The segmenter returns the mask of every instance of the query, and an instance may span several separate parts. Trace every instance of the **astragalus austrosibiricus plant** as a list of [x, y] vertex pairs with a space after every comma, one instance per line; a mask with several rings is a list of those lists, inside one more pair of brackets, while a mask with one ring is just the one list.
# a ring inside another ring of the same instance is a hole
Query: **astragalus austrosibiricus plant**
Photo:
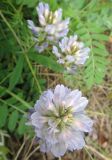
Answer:
[[68, 150], [70, 151], [82, 149], [83, 148], [85, 144], [84, 137], [84, 132], [91, 132], [93, 122], [89, 117], [85, 115], [84, 110], [87, 106], [88, 102], [87, 98], [82, 96], [82, 92], [77, 89], [72, 91], [72, 90], [68, 88], [63, 85], [57, 85], [54, 90], [49, 89], [42, 94], [40, 98], [36, 103], [34, 107], [34, 111], [29, 115], [30, 124], [34, 127], [35, 131], [36, 137], [39, 138], [40, 150], [43, 152], [51, 152], [54, 156], [58, 157], [63, 156], [66, 152]]
[[54, 12], [50, 11], [49, 5], [46, 3], [44, 3], [40, 2], [38, 6], [36, 8], [38, 14], [39, 22], [39, 27], [36, 27], [33, 21], [29, 20], [28, 21], [28, 25], [29, 27], [32, 31], [34, 35], [34, 39], [37, 43], [36, 46], [36, 50], [37, 48], [38, 52], [42, 52], [49, 46], [50, 42], [55, 42], [59, 40], [61, 38], [67, 35], [68, 31], [69, 31], [68, 27], [69, 23], [69, 18], [65, 19], [67, 20], [62, 20], [62, 9], [59, 9]]
[[[111, 112], [112, 92], [112, 65], [110, 62], [112, 58], [111, 51], [112, 53], [112, 23], [111, 4], [112, 0], [41, 0], [15, 0], [0, 0], [0, 81], [0, 143], [0, 159], [11, 160], [49, 160], [54, 159], [65, 160], [88, 160], [92, 159], [97, 160], [112, 160], [112, 116]], [[92, 121], [89, 116], [95, 120], [94, 129], [92, 126]], [[27, 126], [25, 122], [29, 122], [31, 126]], [[85, 97], [81, 96], [81, 91], [83, 92]], [[47, 152], [51, 152], [54, 156], [53, 157]], [[64, 83], [65, 86], [56, 85]], [[85, 108], [87, 105], [89, 99], [88, 108]], [[41, 153], [41, 151], [48, 154]], [[89, 52], [89, 47], [91, 51]], [[91, 132], [92, 127], [93, 131]]]
[[53, 46], [53, 52], [57, 58], [58, 59], [57, 62], [64, 65], [65, 68], [68, 72], [73, 73], [75, 72], [77, 66], [83, 65], [88, 58], [89, 58], [89, 54], [90, 50], [88, 47], [85, 47], [83, 42], [80, 42], [76, 39], [78, 39], [77, 35], [73, 35], [75, 36], [65, 37], [60, 41], [62, 42], [59, 42], [59, 47]]

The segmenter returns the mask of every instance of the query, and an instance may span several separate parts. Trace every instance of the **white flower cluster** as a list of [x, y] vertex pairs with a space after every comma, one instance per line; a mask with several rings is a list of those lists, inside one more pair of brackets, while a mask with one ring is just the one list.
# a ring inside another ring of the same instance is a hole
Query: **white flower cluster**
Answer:
[[49, 41], [53, 41], [55, 42], [59, 40], [62, 37], [66, 36], [69, 30], [68, 28], [69, 22], [69, 18], [65, 20], [62, 20], [62, 9], [59, 9], [54, 12], [50, 11], [49, 5], [45, 3], [40, 2], [36, 9], [38, 14], [40, 27], [36, 27], [32, 20], [28, 20], [28, 25], [29, 27], [32, 31], [35, 37], [34, 39], [37, 43], [36, 47], [39, 52], [43, 52], [48, 46], [49, 45]]
[[33, 38], [36, 43], [36, 48], [40, 53], [50, 46], [51, 48], [53, 44], [53, 49], [52, 51], [55, 55], [58, 60], [56, 61], [59, 63], [64, 65], [65, 69], [67, 72], [72, 74], [73, 73], [76, 71], [77, 66], [82, 65], [83, 65], [89, 56], [90, 49], [84, 46], [84, 43], [77, 40], [77, 35], [67, 37], [67, 34], [69, 30], [68, 26], [69, 24], [69, 18], [65, 19], [67, 20], [62, 20], [62, 9], [59, 9], [54, 12], [50, 11], [49, 5], [45, 3], [40, 2], [36, 9], [38, 14], [40, 27], [36, 27], [32, 20], [28, 20], [28, 25], [29, 27], [32, 31], [34, 35], [34, 38]]
[[84, 47], [84, 43], [80, 42], [77, 41], [77, 35], [73, 35], [75, 36], [65, 37], [60, 41], [62, 42], [59, 42], [59, 49], [55, 46], [53, 46], [53, 52], [58, 59], [57, 62], [64, 65], [65, 67], [68, 71], [68, 72], [72, 73], [73, 72], [74, 74], [74, 68], [75, 70], [76, 66], [84, 64], [87, 58], [89, 58], [88, 53], [89, 55], [90, 49], [88, 47]]
[[43, 93], [40, 98], [36, 103], [34, 107], [34, 111], [30, 114], [30, 121], [31, 125], [35, 128], [35, 132], [38, 139], [39, 139], [40, 149], [43, 152], [51, 152], [54, 156], [59, 157], [64, 155], [67, 150], [71, 151], [76, 150], [82, 149], [83, 148], [85, 144], [84, 137], [84, 132], [91, 132], [91, 127], [92, 129], [93, 122], [89, 117], [85, 115], [84, 110], [87, 106], [88, 102], [87, 98], [83, 97], [81, 92], [78, 89], [73, 91], [63, 85], [57, 85], [54, 90], [48, 90]]

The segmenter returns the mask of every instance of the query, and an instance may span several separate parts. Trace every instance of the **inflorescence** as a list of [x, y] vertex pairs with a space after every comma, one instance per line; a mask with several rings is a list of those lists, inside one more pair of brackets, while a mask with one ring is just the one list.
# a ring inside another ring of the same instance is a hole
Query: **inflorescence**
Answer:
[[[84, 132], [91, 132], [92, 128], [93, 122], [85, 113], [84, 110], [87, 106], [88, 102], [87, 98], [82, 96], [82, 92], [77, 89], [72, 91], [72, 90], [68, 88], [63, 85], [57, 85], [54, 90], [49, 89], [43, 93], [37, 101], [32, 112], [29, 115], [29, 124], [33, 126], [40, 145], [40, 150], [43, 152], [51, 152], [54, 156], [59, 157], [64, 155], [66, 151], [70, 151], [82, 149], [85, 144], [84, 136]], [[52, 52], [56, 57], [58, 63], [63, 65], [67, 72], [72, 73], [76, 72], [76, 67], [84, 64], [89, 57], [90, 48], [84, 46], [84, 43], [79, 41], [77, 35], [67, 36], [69, 30], [68, 25], [69, 27], [69, 18], [62, 20], [62, 9], [59, 9], [54, 12], [51, 11], [48, 4], [44, 3], [39, 3], [36, 9], [38, 14], [39, 22], [39, 27], [35, 26], [34, 22], [28, 19], [28, 26], [31, 30], [34, 36], [33, 38], [36, 43], [36, 49], [41, 53], [50, 46], [52, 46]]]
[[34, 40], [36, 44], [35, 46], [36, 50], [40, 53], [44, 51], [49, 48], [52, 48], [52, 52], [53, 52], [57, 59], [57, 62], [63, 65], [65, 69], [68, 73], [74, 73], [76, 70], [77, 66], [82, 65], [85, 63], [89, 56], [90, 49], [87, 47], [85, 47], [84, 43], [79, 41], [77, 35], [72, 35], [74, 36], [67, 37], [67, 35], [69, 31], [69, 23], [70, 19], [68, 18], [64, 20], [62, 18], [62, 10], [61, 8], [57, 10], [54, 12], [51, 11], [48, 4], [40, 2], [38, 6], [36, 8], [38, 15], [39, 22], [39, 26], [37, 27], [32, 20], [28, 20], [28, 26], [31, 30], [34, 36], [33, 39]]

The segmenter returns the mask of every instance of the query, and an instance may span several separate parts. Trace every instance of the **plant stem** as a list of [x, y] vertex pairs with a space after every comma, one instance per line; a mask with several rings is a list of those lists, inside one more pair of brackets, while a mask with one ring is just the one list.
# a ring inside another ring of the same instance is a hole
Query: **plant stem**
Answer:
[[28, 158], [27, 156], [25, 160], [29, 160], [29, 158], [41, 147], [37, 146], [28, 156]]
[[8, 103], [2, 99], [0, 99], [1, 102], [15, 109], [25, 115], [26, 113], [26, 112], [13, 105]]
[[85, 148], [86, 148], [92, 152], [94, 152], [92, 153], [103, 160], [112, 160], [112, 159], [106, 156], [99, 152], [94, 148], [91, 146], [86, 145]]
[[17, 154], [14, 160], [17, 160], [25, 144], [25, 141], [24, 141], [17, 153]]
[[4, 91], [13, 97], [20, 102], [22, 103], [20, 104], [22, 104], [27, 108], [29, 109], [30, 107], [31, 109], [30, 105], [17, 95], [12, 92], [4, 87], [0, 86], [0, 90], [3, 90]]
[[34, 136], [28, 149], [26, 154], [25, 154], [24, 158], [25, 160], [28, 155], [32, 147], [34, 142], [35, 136]]
[[59, 160], [61, 160], [61, 157], [59, 157]]

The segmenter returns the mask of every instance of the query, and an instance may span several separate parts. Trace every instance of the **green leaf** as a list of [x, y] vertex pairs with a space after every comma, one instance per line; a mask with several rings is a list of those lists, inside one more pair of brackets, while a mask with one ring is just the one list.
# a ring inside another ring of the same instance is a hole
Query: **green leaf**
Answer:
[[100, 48], [93, 48], [92, 50], [95, 54], [96, 52], [96, 56], [98, 52], [98, 56], [100, 51], [102, 56], [104, 55], [104, 56], [108, 55], [108, 54], [107, 50], [103, 49], [103, 50]]
[[9, 149], [5, 146], [0, 146], [0, 152], [1, 152], [5, 155], [9, 153]]
[[19, 4], [27, 5], [29, 7], [35, 7], [36, 3], [37, 5], [38, 0], [16, 0], [16, 3]]
[[91, 37], [96, 40], [96, 39], [99, 40], [104, 41], [108, 41], [109, 39], [110, 38], [106, 35], [102, 34], [92, 34]]
[[[74, 8], [79, 10], [80, 9], [84, 6], [85, 0], [80, 0], [82, 1], [78, 0], [73, 0], [72, 2], [71, 0], [70, 7], [72, 7], [74, 10]], [[69, 5], [68, 4], [68, 6], [69, 6]], [[76, 8], [76, 6], [77, 6], [77, 7]]]
[[102, 28], [99, 24], [99, 27], [97, 24], [93, 23], [89, 22], [91, 23], [88, 22], [87, 24], [86, 22], [87, 28], [89, 31], [89, 32], [94, 33], [101, 33], [102, 31], [102, 34], [105, 30], [105, 29], [102, 25]]
[[6, 93], [5, 89], [0, 86], [0, 96], [2, 96]]
[[10, 131], [14, 131], [15, 128], [17, 124], [19, 116], [19, 114], [17, 110], [16, 110], [12, 112], [9, 118], [8, 124], [8, 128]]
[[26, 123], [26, 118], [24, 117], [22, 117], [19, 123], [18, 130], [17, 129], [18, 133], [18, 134], [23, 135], [25, 132], [27, 127], [25, 123]]
[[106, 49], [104, 45], [105, 44], [100, 43], [102, 42], [97, 41], [93, 41], [94, 46], [98, 47], [104, 50]]
[[[8, 114], [8, 107], [6, 106], [0, 106], [0, 128], [1, 128], [5, 125]], [[0, 103], [0, 105], [1, 105], [1, 104]]]
[[77, 28], [77, 30], [75, 32], [80, 35], [82, 35], [86, 33], [87, 29], [86, 29], [83, 27], [79, 28]]
[[56, 72], [61, 72], [62, 74], [63, 70], [63, 67], [56, 62], [56, 61], [51, 58], [53, 57], [49, 57], [42, 55], [38, 55], [34, 53], [30, 53], [32, 54], [29, 54], [29, 58], [34, 61], [37, 62], [37, 63], [42, 65]]
[[19, 60], [18, 60], [16, 65], [12, 73], [9, 83], [9, 88], [12, 89], [13, 89], [18, 82], [21, 76], [22, 71], [23, 69], [24, 59], [23, 55], [20, 55]]
[[[107, 51], [105, 46], [104, 41], [107, 41], [109, 37], [103, 33], [101, 33], [105, 31], [105, 28], [97, 25], [98, 24], [89, 21], [87, 22], [82, 23], [82, 21], [80, 22], [79, 20], [80, 24], [79, 22], [76, 32], [77, 33], [79, 33], [81, 41], [82, 39], [89, 48], [90, 46], [91, 51], [89, 55], [89, 59], [87, 61], [85, 65], [85, 67], [82, 77], [84, 77], [85, 82], [88, 88], [90, 88], [95, 84], [100, 84], [102, 82], [105, 75], [106, 70], [108, 62], [107, 55], [108, 57], [108, 51]], [[81, 32], [80, 30], [81, 28]]]
[[88, 7], [90, 9], [94, 8], [95, 6], [96, 8], [96, 4], [99, 2], [97, 0], [93, 0], [89, 2]]

